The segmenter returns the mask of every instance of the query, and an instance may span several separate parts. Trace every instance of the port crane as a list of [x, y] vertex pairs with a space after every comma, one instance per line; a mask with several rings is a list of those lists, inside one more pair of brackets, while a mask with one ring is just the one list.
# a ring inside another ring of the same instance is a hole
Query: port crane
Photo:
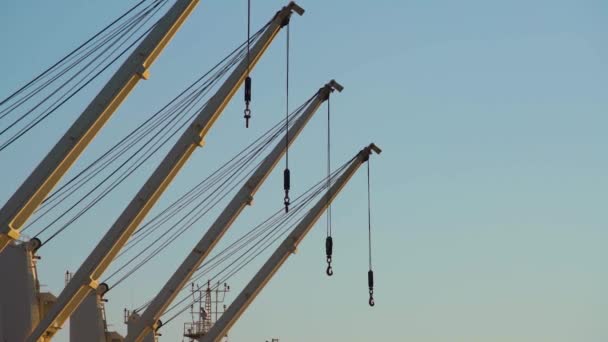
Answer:
[[193, 249], [141, 315], [133, 327], [130, 327], [129, 332], [125, 339], [126, 342], [140, 342], [144, 336], [160, 328], [160, 317], [186, 284], [194, 273], [245, 207], [253, 202], [253, 196], [285, 153], [288, 146], [292, 144], [323, 102], [327, 100], [334, 90], [342, 91], [343, 87], [332, 79], [318, 91], [303, 113], [286, 133], [285, 137], [280, 140], [273, 149], [235, 195], [223, 211], [214, 222]]
[[295, 252], [298, 245], [331, 203], [363, 163], [368, 162], [370, 155], [374, 152], [380, 155], [381, 151], [375, 144], [371, 144], [359, 152], [356, 157], [350, 163], [346, 169], [335, 181], [326, 195], [321, 197], [308, 213], [304, 217], [278, 247], [252, 279], [229, 306], [224, 313], [215, 323], [208, 332], [208, 333], [199, 340], [201, 342], [216, 342], [220, 341], [270, 280], [291, 254]]
[[25, 341], [32, 342], [49, 341], [90, 292], [96, 290], [100, 284], [98, 280], [155, 203], [196, 149], [204, 145], [204, 137], [244, 80], [247, 74], [255, 65], [282, 27], [288, 24], [292, 13], [303, 14], [304, 10], [292, 1], [277, 12], [256, 43], [251, 49], [249, 58], [238, 65], [178, 140], [170, 151], [102, 239], [76, 272], [47, 313]]
[[[78, 118], [24, 182], [10, 198], [0, 210], [0, 254], [8, 244], [20, 238], [20, 230], [90, 143], [140, 80], [149, 78], [149, 68], [195, 8], [200, 0], [178, 0], [158, 22], [135, 49]], [[40, 245], [40, 241], [33, 239], [31, 249], [37, 249]]]

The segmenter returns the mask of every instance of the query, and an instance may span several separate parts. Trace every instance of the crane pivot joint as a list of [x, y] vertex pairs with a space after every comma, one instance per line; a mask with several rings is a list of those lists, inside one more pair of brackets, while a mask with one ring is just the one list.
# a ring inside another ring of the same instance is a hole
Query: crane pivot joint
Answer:
[[369, 150], [370, 149], [377, 154], [381, 154], [382, 152], [382, 151], [378, 146], [373, 143], [372, 142], [369, 146]]
[[291, 13], [294, 12], [301, 16], [302, 15], [304, 14], [305, 10], [294, 2], [292, 1], [280, 11], [276, 13], [276, 14], [274, 18], [275, 19], [280, 16], [285, 16], [279, 26], [283, 27], [290, 23], [289, 22]]
[[40, 239], [36, 238], [32, 238], [27, 244], [28, 248], [29, 249], [34, 252], [38, 250], [42, 245], [42, 243]]

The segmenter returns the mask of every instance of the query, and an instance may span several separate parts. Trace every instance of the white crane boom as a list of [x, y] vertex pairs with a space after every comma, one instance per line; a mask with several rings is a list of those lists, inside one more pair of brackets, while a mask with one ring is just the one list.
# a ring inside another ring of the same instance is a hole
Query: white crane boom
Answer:
[[10, 242], [19, 238], [22, 227], [65, 174], [105, 124], [141, 78], [147, 79], [149, 75], [148, 69], [197, 5], [200, 0], [178, 0], [158, 22], [142, 41], [88, 106], [36, 168], [0, 210], [0, 253]]
[[239, 87], [243, 82], [248, 71], [253, 68], [282, 27], [288, 22], [292, 12], [303, 14], [303, 9], [291, 2], [277, 13], [256, 43], [252, 46], [249, 59], [243, 59], [205, 106], [178, 140], [143, 186], [76, 272], [59, 296], [56, 302], [30, 335], [26, 341], [31, 342], [37, 342], [47, 341], [51, 338], [89, 293], [99, 285], [98, 280], [127, 241], [137, 227], [192, 154], [197, 146], [203, 146], [203, 139]]
[[298, 245], [314, 225], [319, 218], [362, 164], [368, 160], [372, 152], [381, 153], [381, 150], [372, 143], [358, 153], [356, 157], [330, 188], [328, 194], [319, 199], [315, 205], [285, 239], [272, 255], [221, 316], [213, 325], [208, 333], [200, 339], [200, 342], [219, 342], [227, 332], [238, 319], [291, 254], [294, 253]]
[[[126, 337], [124, 342], [142, 341], [143, 337], [160, 327], [159, 321], [160, 317], [190, 279], [192, 275], [205, 259], [244, 208], [251, 203], [256, 192], [285, 153], [287, 147], [284, 138], [282, 138], [237, 193], [207, 231], [202, 238], [152, 301]], [[327, 100], [334, 89], [341, 91], [343, 87], [333, 80], [317, 91], [315, 96], [298, 119], [287, 132], [288, 145], [292, 144], [305, 126], [323, 102]]]

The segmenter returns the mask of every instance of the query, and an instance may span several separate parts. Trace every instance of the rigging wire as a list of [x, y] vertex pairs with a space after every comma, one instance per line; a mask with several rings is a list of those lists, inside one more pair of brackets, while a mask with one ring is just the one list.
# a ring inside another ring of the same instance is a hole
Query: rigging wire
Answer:
[[[162, 146], [166, 145], [174, 135], [178, 133], [184, 125], [183, 124], [176, 128], [176, 121], [173, 126], [169, 127], [170, 130], [164, 132], [161, 136], [163, 140], [153, 145], [143, 145], [136, 153], [141, 151], [146, 147], [146, 152], [137, 158], [135, 166], [134, 164], [122, 174], [118, 179], [113, 181], [102, 193], [98, 195], [66, 223], [62, 226], [45, 241], [41, 246], [42, 247], [52, 240], [70, 226], [98, 203], [139, 168]], [[109, 175], [105, 177], [103, 181], [88, 192], [81, 199], [88, 197], [123, 166], [137, 155], [136, 154], [131, 156]], [[42, 229], [37, 235], [38, 236], [64, 217], [73, 209], [81, 203], [81, 201], [77, 201], [66, 211]]]
[[[159, 136], [155, 136], [151, 138], [144, 144], [132, 155], [117, 168], [92, 189], [77, 201], [66, 211], [44, 228], [38, 235], [55, 223], [78, 205], [114, 175], [123, 167], [132, 160], [142, 151], [145, 152], [137, 158], [134, 165], [132, 165], [120, 175], [118, 179], [113, 181], [104, 191], [92, 200], [75, 218], [79, 217], [91, 208], [121, 183], [130, 175], [141, 166], [154, 154], [159, 151], [159, 147], [166, 145], [167, 142], [185, 126], [185, 122], [180, 124], [177, 120], [173, 119], [164, 125], [164, 128]], [[184, 114], [189, 111], [195, 102], [190, 102], [185, 109]], [[157, 138], [163, 139], [153, 144], [153, 140]], [[74, 222], [71, 220], [64, 228]]]
[[[242, 49], [245, 43], [243, 43], [224, 58], [202, 76], [183, 91], [166, 105], [145, 121], [130, 133], [113, 146], [107, 151], [72, 178], [48, 196], [39, 209], [40, 209], [54, 200], [70, 187], [77, 188], [82, 184], [72, 184], [76, 181], [86, 176], [88, 171], [109, 157], [113, 153], [123, 146], [127, 145], [134, 141], [141, 141], [146, 135], [151, 133], [153, 128], [158, 128], [158, 125], [168, 118], [175, 114], [178, 109], [174, 107], [168, 111], [167, 109], [183, 96], [192, 96], [193, 93], [187, 93], [193, 88], [208, 77], [211, 73], [236, 54]], [[265, 27], [254, 35], [253, 39], [257, 39]], [[204, 83], [206, 88], [209, 83]]]
[[[143, 144], [136, 153], [140, 153], [145, 146], [147, 149], [141, 157], [135, 161], [135, 164], [121, 174], [118, 179], [111, 184], [97, 197], [70, 221], [60, 229], [62, 231], [74, 222], [78, 218], [87, 211], [121, 183], [155, 153], [159, 150], [159, 147], [164, 145], [170, 137], [171, 130], [166, 129], [168, 124], [174, 123], [172, 124], [174, 125], [168, 128], [175, 127], [176, 120], [168, 122], [164, 127], [158, 130], [159, 135], [153, 135], [153, 138], [159, 139], [169, 135], [162, 143], [152, 144], [152, 140], [148, 140], [148, 142]], [[209, 91], [211, 86], [218, 80], [231, 68], [242, 59], [243, 53], [237, 53], [229, 63], [217, 72], [215, 76], [210, 80], [203, 84], [203, 87], [187, 96], [184, 101], [179, 102], [176, 106], [173, 107], [166, 117], [171, 117], [172, 112], [177, 112], [181, 115], [186, 113], [191, 110], [195, 100]], [[128, 161], [133, 160], [132, 156], [125, 161], [121, 165], [102, 181], [103, 184], [120, 169], [124, 167]], [[78, 204], [82, 203], [83, 199], [84, 199], [91, 195], [93, 191], [98, 189], [100, 184], [79, 200], [68, 210], [72, 210]], [[182, 129], [189, 121], [183, 123], [172, 132], [176, 133]], [[71, 194], [80, 188], [74, 184], [73, 189], [68, 195]], [[95, 172], [96, 175], [102, 170], [104, 165], [101, 165]], [[50, 209], [43, 213], [43, 215], [47, 213], [59, 204], [58, 202]], [[116, 160], [119, 154], [108, 161], [108, 163]], [[253, 38], [258, 38], [260, 33], [256, 33]], [[192, 119], [195, 114], [193, 114], [187, 119]], [[98, 162], [102, 158], [98, 158], [94, 163]], [[48, 225], [44, 230], [50, 228], [50, 225]], [[57, 222], [56, 220], [51, 223], [51, 225]], [[29, 226], [36, 222], [32, 221]], [[95, 175], [90, 175], [89, 179]], [[68, 183], [72, 182], [74, 178], [68, 182]], [[108, 156], [107, 152], [104, 156]], [[149, 129], [148, 132], [152, 132]], [[82, 173], [76, 176], [82, 175]], [[85, 182], [88, 179], [84, 179]]]
[[331, 129], [330, 120], [330, 100], [331, 96], [328, 94], [327, 103], [327, 180], [328, 184], [327, 186], [326, 201], [327, 205], [326, 218], [326, 242], [325, 240], [326, 258], [327, 264], [326, 273], [329, 277], [333, 275], [332, 260], [333, 248], [332, 225], [331, 198], [331, 189], [329, 185], [330, 180], [331, 166], [331, 142], [330, 127]]
[[[84, 71], [88, 67], [91, 65], [120, 40], [118, 39], [113, 42], [104, 49], [102, 53], [86, 64], [83, 68], [48, 95], [41, 101], [24, 114], [1, 131], [0, 130], [0, 135], [5, 133], [21, 121], [31, 114], [45, 102], [67, 85]], [[91, 51], [75, 62], [63, 72], [56, 76], [48, 82], [52, 82], [67, 73], [71, 69], [95, 52], [96, 51]], [[26, 97], [19, 102], [3, 110], [4, 116], [9, 114], [21, 104], [31, 97]], [[51, 107], [63, 98], [68, 95], [69, 92], [59, 97]], [[44, 83], [34, 91], [38, 91], [45, 87]], [[120, 33], [122, 35], [126, 34], [129, 30], [125, 30]], [[22, 130], [26, 129], [35, 119], [34, 119], [24, 128]], [[37, 117], [43, 116], [45, 112], [43, 112]], [[100, 46], [104, 45], [103, 41], [100, 45]], [[93, 69], [87, 76], [94, 70]]]
[[[205, 263], [198, 267], [198, 272], [192, 277], [191, 281], [195, 282], [240, 251], [260, 237], [260, 236], [279, 224], [290, 226], [290, 222], [288, 220], [295, 216], [303, 206], [303, 202], [307, 203], [324, 189], [320, 186], [326, 184], [325, 178], [308, 189], [307, 191], [296, 198], [295, 203], [295, 208], [287, 214], [281, 209], [277, 211], [268, 218], [250, 230], [217, 254], [208, 259]], [[184, 298], [169, 308], [165, 313], [170, 312], [189, 298]], [[334, 178], [343, 171], [352, 160], [351, 160], [338, 169], [333, 174]], [[150, 302], [150, 300], [135, 310], [137, 311], [144, 309]], [[240, 258], [245, 257], [241, 254]], [[222, 271], [217, 276], [221, 275]]]
[[[175, 128], [178, 122], [177, 119], [184, 117], [180, 114], [160, 127], [165, 128], [159, 131], [159, 134], [147, 140], [147, 144], [144, 144], [101, 181], [78, 200], [66, 211], [48, 225], [41, 231], [37, 234], [40, 234], [51, 226], [91, 195], [112, 177], [115, 175], [141, 152], [143, 151], [143, 155], [136, 160], [134, 165], [129, 166], [128, 170], [118, 176], [120, 177], [111, 183], [109, 187], [103, 190], [101, 195], [95, 198], [91, 204], [95, 204], [104, 197], [123, 181], [134, 171], [146, 161], [154, 154], [158, 152], [160, 147], [172, 137], [173, 133], [177, 133], [182, 126]], [[118, 159], [121, 155], [117, 155], [107, 161], [103, 164], [92, 174], [83, 179], [80, 183], [84, 183], [91, 179], [105, 170], [105, 167]], [[61, 199], [38, 216], [26, 227], [30, 227], [63, 202]], [[62, 199], [64, 199], [81, 189], [75, 185], [72, 191], [68, 192]], [[122, 150], [123, 152], [134, 145], [131, 145]], [[163, 141], [153, 141], [164, 138]]]
[[[275, 243], [280, 238], [289, 232], [290, 225], [283, 224], [264, 236], [265, 239], [255, 244], [243, 253], [227, 267], [235, 265], [231, 271], [220, 280], [220, 282], [224, 282], [228, 280], [233, 276], [239, 272]], [[178, 316], [188, 308], [187, 306], [165, 321], [169, 322]], [[225, 268], [210, 279], [214, 279], [224, 272], [228, 271], [228, 268]], [[302, 219], [307, 213], [303, 212], [296, 222]], [[298, 206], [297, 211], [293, 210], [294, 214], [300, 212], [299, 208]], [[315, 194], [317, 195], [322, 193], [322, 189]], [[281, 230], [278, 228], [284, 228]], [[177, 307], [175, 306], [171, 308]]]
[[[211, 179], [210, 178], [216, 175], [221, 170], [228, 165], [233, 162], [244, 153], [262, 140], [266, 135], [263, 135], [240, 152], [229, 161], [213, 173], [208, 178], [204, 180], [179, 199], [158, 215], [142, 226], [140, 230], [137, 231], [135, 235], [139, 234], [148, 228], [149, 224], [155, 221], [160, 217], [167, 211], [177, 205], [181, 202], [187, 201], [189, 203], [193, 203], [194, 199], [199, 198], [206, 189], [198, 190], [198, 195], [196, 197], [188, 197], [196, 190], [200, 188], [204, 183], [208, 181], [212, 183], [217, 182], [219, 178]], [[282, 123], [282, 121], [270, 129], [267, 133], [276, 132], [276, 130]], [[220, 179], [227, 172], [223, 170], [223, 173], [219, 175]], [[299, 112], [299, 110], [294, 112], [294, 115]], [[227, 171], [231, 171], [228, 168]]]
[[251, 0], [248, 0], [247, 3], [247, 71], [246, 75], [244, 92], [245, 102], [245, 106], [244, 115], [246, 128], [250, 127], [249, 126], [249, 121], [251, 117], [251, 113], [250, 106], [252, 91], [251, 89], [252, 85], [252, 80], [250, 76], [251, 67], [250, 54], [250, 40], [251, 18]]
[[[239, 173], [235, 173], [221, 184], [223, 186], [230, 182], [232, 183], [232, 187], [222, 195], [217, 192], [222, 188], [219, 187], [215, 189], [209, 197], [204, 199], [204, 201], [215, 200], [206, 206], [201, 208], [197, 211], [191, 211], [191, 213], [196, 213], [194, 217], [187, 220], [188, 216], [185, 216], [177, 222], [176, 226], [184, 222], [186, 222], [181, 229], [175, 232], [167, 238], [167, 240], [157, 247], [141, 261], [118, 280], [115, 286], [121, 283], [133, 274], [157, 255], [186, 231], [190, 228], [231, 192], [238, 184], [232, 181], [239, 175]], [[108, 277], [108, 279], [117, 274], [150, 249], [166, 235], [162, 235], [156, 239], [134, 256]], [[238, 172], [243, 170], [242, 166], [236, 171]]]
[[[272, 234], [284, 226], [283, 235], [289, 231], [289, 227], [293, 226], [293, 218], [303, 209], [306, 204], [323, 192], [326, 180], [322, 179], [303, 194], [296, 199], [296, 204], [293, 210], [288, 213], [282, 213], [282, 210], [275, 212], [275, 214], [251, 230], [232, 244], [216, 255], [198, 268], [200, 272], [193, 277], [191, 281], [197, 281], [214, 268], [216, 265], [208, 267], [212, 261], [233, 248], [233, 246], [249, 235], [253, 234], [257, 230], [266, 225], [273, 230], [269, 233]], [[354, 158], [352, 158], [332, 174], [332, 179], [336, 179], [346, 168], [350, 164]], [[185, 298], [180, 301], [169, 308], [165, 313], [166, 314], [176, 308], [188, 298]], [[238, 259], [244, 258], [252, 249], [252, 247], [238, 257]], [[230, 254], [234, 254], [246, 246], [242, 245]], [[296, 221], [300, 221], [308, 212], [304, 212]], [[264, 239], [255, 243], [256, 246], [265, 241]], [[225, 269], [212, 278], [212, 279], [226, 271]], [[259, 251], [252, 259], [258, 255], [263, 251]], [[266, 240], [270, 235], [266, 233], [265, 238]], [[252, 240], [251, 238], [246, 244], [250, 243]], [[264, 250], [268, 248], [270, 246], [265, 246]], [[258, 236], [265, 232], [261, 231]], [[230, 264], [232, 265], [237, 261], [234, 261]], [[278, 217], [280, 220], [273, 220]], [[222, 258], [221, 262], [227, 258]], [[252, 261], [250, 259], [246, 264]], [[221, 282], [226, 281], [223, 278]], [[272, 241], [276, 241], [277, 237]], [[242, 269], [243, 265], [238, 269]]]
[[[145, 128], [146, 124], [150, 127], [156, 127], [159, 123], [151, 121], [155, 119], [167, 109], [171, 105], [194, 87], [205, 79], [215, 70], [241, 50], [245, 43], [243, 43], [235, 49], [197, 80], [193, 83], [167, 104], [133, 131], [117, 143], [100, 157], [90, 164], [82, 171], [75, 176], [57, 190], [52, 193], [45, 201], [46, 202], [57, 195], [60, 192], [69, 184], [73, 182], [77, 179], [83, 176], [86, 171], [103, 160], [109, 154], [117, 149], [131, 139], [137, 141], [141, 139], [141, 137], [134, 137], [134, 134]], [[262, 30], [259, 30], [252, 39], [257, 39]], [[159, 119], [163, 120], [164, 118]]]
[[371, 204], [370, 169], [370, 163], [368, 159], [367, 164], [367, 185], [368, 223], [368, 246], [369, 264], [368, 279], [369, 295], [369, 299], [368, 303], [371, 307], [375, 306], [374, 296], [374, 275], [372, 267], [372, 237], [371, 230], [372, 226], [371, 221]]
[[[49, 94], [20, 117], [15, 120], [1, 131], [0, 135], [6, 134], [20, 122], [39, 108], [84, 73], [84, 76], [75, 83], [34, 118], [10, 137], [0, 144], [0, 151], [3, 151], [55, 112], [99, 76], [119, 59], [137, 43], [153, 28], [155, 23], [141, 35], [129, 44], [126, 48], [119, 52], [135, 34], [139, 30], [166, 4], [167, 0], [156, 0], [155, 2], [101, 38], [100, 43], [79, 51], [65, 59], [64, 63], [83, 53], [77, 60], [46, 82], [1, 112], [2, 117], [5, 117], [48, 86], [53, 82], [65, 75], [76, 66], [101, 49], [101, 52]], [[91, 68], [95, 62], [99, 63]], [[119, 54], [112, 58], [115, 53]]]
[[45, 76], [77, 52], [94, 40], [111, 27], [125, 17], [130, 13], [147, 1], [148, 0], [142, 0], [136, 4], [128, 10], [123, 14], [114, 20], [109, 24], [96, 33], [90, 38], [86, 41], [73, 50], [54, 64], [28, 82], [23, 86], [5, 98], [0, 102], [0, 106], [1, 106], [8, 102], [19, 94], [27, 89], [31, 86], [36, 82]]
[[[36, 88], [8, 108], [4, 109], [2, 112], [5, 116], [9, 114], [8, 112], [14, 109], [30, 98], [38, 93], [48, 85], [58, 79], [94, 53], [108, 43], [116, 44], [122, 38], [132, 29], [151, 13], [151, 11], [159, 5], [159, 0], [154, 0], [157, 1], [128, 19], [117, 27], [113, 29], [99, 39], [98, 42], [79, 51], [65, 59], [64, 64], [76, 57], [81, 56], [77, 60], [60, 71], [52, 78]], [[114, 38], [119, 37], [118, 40]]]
[[[56, 75], [43, 83], [17, 101], [1, 111], [0, 112], [0, 120], [10, 114], [16, 109], [41, 91], [49, 85], [63, 76], [68, 72], [94, 53], [98, 49], [102, 47], [120, 34], [125, 32], [128, 25], [136, 21], [137, 18], [140, 17], [141, 13], [137, 15], [127, 20], [127, 21], [111, 31], [101, 38], [99, 42], [76, 53], [65, 60], [65, 63], [75, 59], [76, 57], [81, 56], [77, 60], [66, 67]], [[64, 87], [67, 84], [63, 84], [55, 91], [57, 91]], [[23, 115], [27, 116], [30, 112]], [[38, 106], [45, 101], [43, 100]], [[31, 111], [37, 107], [35, 107], [29, 111]]]
[[[281, 132], [279, 128], [281, 123], [269, 130], [272, 134], [245, 159], [234, 173], [210, 194], [205, 197], [201, 202], [196, 204], [193, 209], [174, 224], [170, 230], [178, 227], [182, 225], [180, 229], [171, 235], [167, 235], [168, 232], [160, 236], [134, 256], [122, 266], [108, 277], [108, 280], [117, 274], [136, 259], [159, 242], [161, 238], [167, 237], [166, 241], [159, 246], [154, 250], [142, 261], [132, 269], [125, 274], [117, 283], [121, 282], [127, 278], [134, 272], [149, 261], [172, 243], [187, 230], [193, 227], [196, 222], [197, 222], [240, 184], [242, 183], [253, 174], [262, 161], [245, 173], [244, 165], [250, 165], [254, 157], [258, 157], [272, 142], [277, 139]], [[314, 97], [313, 96], [296, 110], [292, 114], [293, 118], [299, 116]], [[224, 190], [227, 186], [231, 186], [228, 190]], [[223, 190], [223, 195], [218, 191]], [[164, 220], [161, 224], [168, 221]]]
[[285, 212], [289, 212], [290, 200], [289, 194], [290, 188], [290, 181], [289, 158], [289, 139], [288, 132], [289, 120], [288, 116], [289, 110], [289, 61], [290, 39], [290, 26], [288, 21], [286, 28], [286, 112], [285, 129], [286, 133], [285, 140], [286, 147], [285, 160], [285, 169], [283, 174], [284, 192], [285, 192], [284, 201]]
[[[51, 194], [43, 203], [43, 207], [48, 204], [49, 201], [53, 200], [64, 191], [66, 190], [66, 187], [71, 186], [73, 182], [82, 177], [95, 165], [97, 165], [122, 146], [129, 144], [133, 141], [140, 141], [147, 134], [151, 133], [150, 129], [138, 136], [134, 136], [134, 134], [138, 133], [148, 125], [148, 127], [158, 128], [159, 122], [168, 118], [175, 114], [175, 112], [181, 110], [179, 107], [183, 102], [181, 102], [167, 111], [165, 111], [170, 105], [183, 96], [193, 87], [204, 79], [215, 69], [222, 63], [224, 62], [242, 47], [242, 45], [236, 49], [213, 68], [175, 98], [168, 104], [147, 120], [128, 135], [116, 144], [109, 150], [102, 155], [62, 186]], [[203, 85], [204, 88], [210, 86], [211, 81], [207, 81]], [[151, 121], [157, 118], [161, 114], [165, 115], [155, 122]], [[76, 184], [72, 187], [80, 187], [80, 184]], [[192, 93], [186, 96], [192, 96]], [[230, 66], [235, 62], [233, 61]]]
[[[298, 201], [303, 195], [297, 199], [297, 205], [288, 213], [283, 213], [281, 222], [274, 227], [271, 232], [267, 233], [262, 239], [255, 243], [221, 271], [209, 279], [213, 281], [223, 273], [227, 272], [230, 267], [234, 266], [232, 270], [218, 282], [223, 283], [240, 271], [271, 246], [282, 236], [289, 232], [294, 220], [290, 219], [297, 218], [296, 222], [300, 221], [306, 216], [308, 212], [302, 210], [306, 205], [311, 203], [313, 199], [323, 192], [327, 182], [323, 180], [306, 192], [307, 195], [303, 202]], [[167, 320], [163, 320], [165, 324], [171, 321], [188, 309], [190, 303]], [[188, 299], [188, 296], [173, 305], [164, 313], [165, 315], [176, 308]], [[210, 272], [207, 269], [206, 272], [194, 277], [193, 281], [199, 280], [203, 274]], [[339, 169], [338, 171], [343, 171], [350, 162]], [[199, 270], [210, 263], [208, 262], [202, 265]], [[231, 247], [230, 246], [219, 254], [220, 255]], [[282, 211], [278, 211], [272, 217]], [[257, 227], [245, 235], [254, 231]], [[334, 175], [338, 175], [337, 171]]]

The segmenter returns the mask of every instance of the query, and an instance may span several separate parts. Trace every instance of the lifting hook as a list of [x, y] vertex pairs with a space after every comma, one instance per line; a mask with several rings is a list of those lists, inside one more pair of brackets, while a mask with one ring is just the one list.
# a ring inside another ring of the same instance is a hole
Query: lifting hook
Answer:
[[374, 289], [374, 278], [373, 271], [369, 269], [368, 276], [369, 296], [369, 300], [368, 302], [371, 307], [375, 306], [375, 302], [373, 297]]
[[246, 126], [247, 129], [249, 126], [249, 120], [251, 117], [251, 111], [248, 107], [250, 105], [246, 104], [247, 108], [244, 111], [244, 115]]
[[333, 269], [331, 265], [331, 259], [328, 259], [328, 265], [326, 270], [326, 274], [329, 276], [332, 276], [333, 274]]

